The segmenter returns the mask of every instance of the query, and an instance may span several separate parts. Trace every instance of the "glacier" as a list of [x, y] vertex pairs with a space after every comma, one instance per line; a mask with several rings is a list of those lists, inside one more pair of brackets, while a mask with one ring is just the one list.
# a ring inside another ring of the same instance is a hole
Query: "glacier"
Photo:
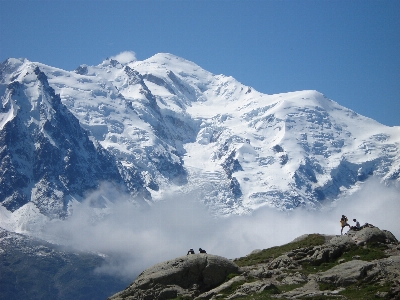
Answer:
[[[2, 223], [10, 227], [12, 215], [36, 215], [26, 219], [66, 219], [72, 212], [72, 207], [106, 182], [127, 196], [136, 207], [150, 206], [170, 195], [195, 199], [205, 204], [213, 215], [222, 216], [248, 214], [264, 205], [287, 211], [297, 208], [317, 209], [341, 196], [351, 194], [358, 190], [369, 177], [376, 177], [386, 184], [400, 186], [400, 127], [386, 126], [342, 106], [317, 91], [308, 90], [269, 95], [261, 93], [229, 76], [212, 74], [194, 63], [169, 53], [160, 53], [142, 61], [119, 62], [111, 57], [96, 66], [81, 65], [75, 71], [68, 71], [23, 59], [8, 59], [0, 65], [0, 92], [1, 96], [0, 119], [0, 213], [4, 216]], [[106, 202], [119, 201], [107, 195], [100, 195]]]

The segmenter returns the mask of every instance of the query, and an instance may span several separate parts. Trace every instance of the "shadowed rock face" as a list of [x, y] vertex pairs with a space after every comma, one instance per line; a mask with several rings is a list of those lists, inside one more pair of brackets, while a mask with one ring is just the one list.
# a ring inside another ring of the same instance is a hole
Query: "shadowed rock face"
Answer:
[[125, 299], [169, 299], [177, 297], [178, 294], [193, 297], [202, 292], [205, 292], [223, 283], [230, 273], [239, 273], [238, 265], [227, 259], [219, 256], [207, 254], [195, 254], [180, 257], [161, 263], [157, 264], [141, 273], [135, 281], [125, 290], [109, 298], [110, 300]]

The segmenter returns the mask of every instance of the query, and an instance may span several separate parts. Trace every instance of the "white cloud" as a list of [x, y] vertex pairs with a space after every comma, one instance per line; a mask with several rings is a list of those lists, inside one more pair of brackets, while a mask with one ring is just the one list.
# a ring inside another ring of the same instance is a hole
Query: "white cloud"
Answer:
[[[102, 187], [109, 190], [95, 193], [83, 203], [74, 208], [74, 215], [67, 221], [53, 221], [45, 233], [60, 237], [69, 245], [81, 249], [110, 254], [107, 264], [97, 270], [133, 279], [145, 269], [156, 263], [186, 254], [189, 247], [197, 251], [199, 247], [206, 249], [208, 253], [234, 258], [246, 255], [255, 249], [262, 249], [286, 243], [303, 234], [309, 233], [340, 234], [339, 220], [343, 213], [351, 219], [356, 218], [362, 223], [369, 222], [380, 228], [389, 230], [400, 238], [400, 230], [397, 219], [400, 203], [398, 198], [399, 192], [396, 188], [389, 188], [381, 184], [376, 180], [369, 180], [359, 192], [349, 197], [338, 200], [334, 207], [328, 207], [321, 211], [310, 211], [299, 209], [289, 212], [280, 212], [270, 208], [262, 208], [247, 216], [233, 216], [225, 218], [214, 218], [210, 216], [204, 205], [184, 198], [178, 199], [172, 197], [156, 204], [150, 209], [139, 209], [133, 206], [126, 196], [119, 193], [108, 186]], [[107, 199], [118, 199], [111, 202], [106, 200], [109, 209], [92, 208], [101, 206], [99, 195], [107, 192]], [[96, 218], [94, 211], [107, 212], [106, 216], [101, 219]]]
[[135, 52], [131, 51], [124, 51], [116, 55], [110, 58], [116, 60], [122, 64], [127, 64], [129, 63], [137, 60]]

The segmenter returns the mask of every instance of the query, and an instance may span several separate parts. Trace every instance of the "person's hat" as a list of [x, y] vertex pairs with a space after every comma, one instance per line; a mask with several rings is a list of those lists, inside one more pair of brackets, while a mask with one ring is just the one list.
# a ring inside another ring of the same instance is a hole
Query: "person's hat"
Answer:
[[356, 219], [353, 219], [354, 222], [356, 222]]

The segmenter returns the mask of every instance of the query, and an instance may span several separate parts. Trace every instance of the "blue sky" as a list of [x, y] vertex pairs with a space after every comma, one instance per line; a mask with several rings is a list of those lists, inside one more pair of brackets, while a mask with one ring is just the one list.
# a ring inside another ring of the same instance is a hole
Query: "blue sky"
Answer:
[[71, 71], [81, 64], [96, 65], [106, 58], [128, 50], [135, 51], [138, 60], [143, 60], [159, 52], [168, 52], [192, 61], [212, 73], [229, 75], [261, 92], [269, 94], [309, 89], [315, 89], [342, 105], [386, 125], [400, 127], [400, 1], [359, 1], [297, 0], [287, 1], [249, 0], [233, 1], [223, 0], [127, 1], [65, 1], [61, 0], [45, 1], [0, 0], [0, 61], [13, 57], [22, 57]]

